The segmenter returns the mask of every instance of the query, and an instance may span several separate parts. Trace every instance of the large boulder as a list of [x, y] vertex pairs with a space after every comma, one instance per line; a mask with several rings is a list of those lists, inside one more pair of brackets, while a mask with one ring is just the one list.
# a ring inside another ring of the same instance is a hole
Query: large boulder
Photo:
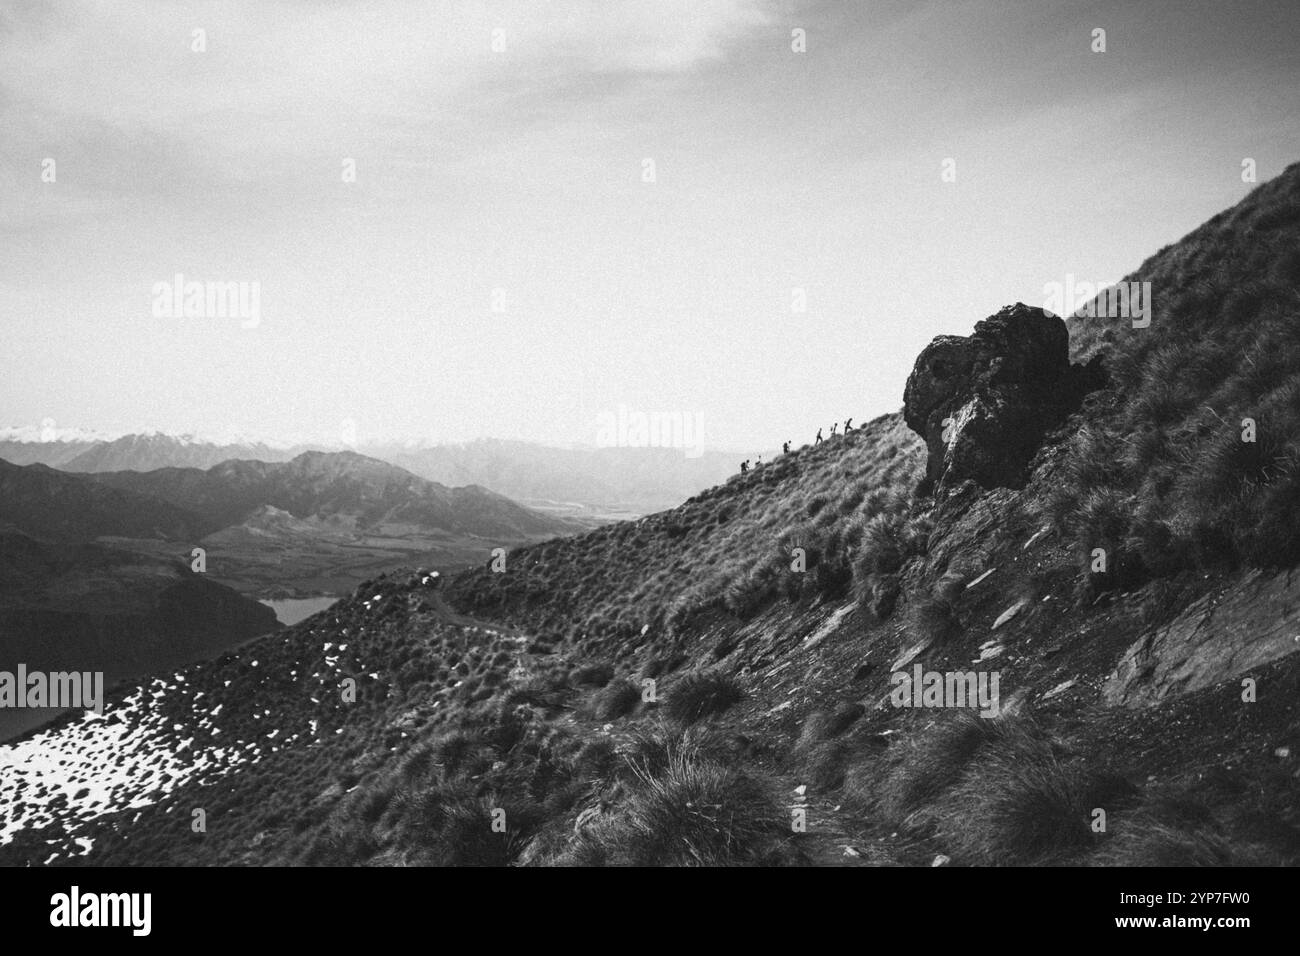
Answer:
[[1072, 366], [1068, 358], [1068, 332], [1062, 319], [1019, 302], [976, 324], [972, 336], [938, 336], [922, 351], [906, 383], [903, 415], [908, 426], [928, 443], [927, 480], [936, 489], [950, 487], [969, 479], [986, 488], [1023, 486], [1028, 464], [1047, 434], [1078, 408], [1084, 394], [1104, 383], [1099, 362]]

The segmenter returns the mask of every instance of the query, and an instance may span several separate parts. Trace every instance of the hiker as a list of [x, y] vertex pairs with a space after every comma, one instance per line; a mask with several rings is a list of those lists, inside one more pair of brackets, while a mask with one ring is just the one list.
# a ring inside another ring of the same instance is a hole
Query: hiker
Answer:
[[851, 417], [845, 420], [844, 430], [846, 434], [852, 430], [852, 419]]
[[833, 424], [831, 431], [830, 437], [836, 437], [839, 423], [837, 422]]
[[822, 434], [822, 430], [820, 428], [816, 435], [814, 444], [816, 445], [821, 443], [823, 440]]
[[748, 470], [748, 461], [743, 461], [740, 465], [740, 473], [745, 474]]
[[790, 441], [786, 440], [783, 444], [783, 454], [788, 454], [790, 449]]

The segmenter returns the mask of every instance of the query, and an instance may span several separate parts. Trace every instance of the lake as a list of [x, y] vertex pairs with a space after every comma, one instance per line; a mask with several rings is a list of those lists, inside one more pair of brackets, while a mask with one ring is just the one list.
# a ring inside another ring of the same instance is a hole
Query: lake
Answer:
[[260, 603], [270, 607], [274, 610], [278, 620], [285, 625], [292, 625], [312, 615], [329, 607], [339, 599], [335, 596], [315, 596], [317, 597], [273, 600], [261, 600]]

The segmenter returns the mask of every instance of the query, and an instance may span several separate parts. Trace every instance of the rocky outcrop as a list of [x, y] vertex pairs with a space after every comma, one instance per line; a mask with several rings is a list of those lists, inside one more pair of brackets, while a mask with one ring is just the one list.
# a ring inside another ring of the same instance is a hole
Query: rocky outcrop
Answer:
[[906, 383], [903, 415], [908, 426], [925, 439], [928, 448], [927, 479], [933, 487], [950, 487], [969, 479], [986, 488], [1023, 486], [1027, 466], [1048, 432], [1061, 424], [1067, 415], [1077, 409], [1085, 393], [1105, 383], [1099, 360], [1085, 366], [1071, 365], [1068, 358], [1068, 332], [1062, 319], [1019, 302], [978, 323], [972, 336], [938, 336], [922, 351]]
[[1204, 594], [1168, 624], [1143, 635], [1126, 651], [1103, 688], [1104, 699], [1110, 704], [1137, 707], [1151, 706], [1169, 696], [1192, 692], [1238, 675], [1248, 675], [1252, 670], [1278, 658], [1300, 651], [1300, 582], [1290, 574], [1270, 575], [1254, 570], [1221, 591]]

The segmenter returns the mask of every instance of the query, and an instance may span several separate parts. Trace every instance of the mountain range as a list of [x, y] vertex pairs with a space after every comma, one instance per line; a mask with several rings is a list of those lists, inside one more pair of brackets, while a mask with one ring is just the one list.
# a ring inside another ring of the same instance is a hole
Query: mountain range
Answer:
[[[0, 669], [23, 662], [33, 669], [71, 666], [102, 671], [113, 680], [203, 658], [277, 626], [275, 613], [253, 598], [348, 590], [376, 569], [414, 562], [453, 567], [486, 557], [492, 550], [578, 529], [564, 519], [535, 513], [481, 487], [447, 488], [380, 461], [352, 453], [305, 452], [287, 462], [227, 461], [205, 470], [193, 468], [75, 474], [36, 464], [21, 467], [0, 460], [0, 573]], [[34, 716], [6, 714], [0, 735], [30, 725]]]
[[[651, 447], [639, 448], [556, 447], [527, 442], [484, 439], [461, 444], [430, 445], [404, 442], [389, 442], [360, 446], [357, 452], [394, 464], [424, 479], [452, 487], [478, 485], [540, 510], [589, 519], [638, 515], [671, 507], [733, 473], [741, 456], [706, 450], [692, 457], [680, 449]], [[166, 468], [208, 469], [229, 460], [285, 463], [308, 451], [339, 451], [316, 445], [277, 445], [264, 442], [217, 442], [158, 433], [125, 435], [108, 441], [77, 435], [41, 441], [38, 433], [25, 434], [11, 428], [0, 436], [0, 459], [21, 465], [40, 463], [74, 473], [145, 472]]]

